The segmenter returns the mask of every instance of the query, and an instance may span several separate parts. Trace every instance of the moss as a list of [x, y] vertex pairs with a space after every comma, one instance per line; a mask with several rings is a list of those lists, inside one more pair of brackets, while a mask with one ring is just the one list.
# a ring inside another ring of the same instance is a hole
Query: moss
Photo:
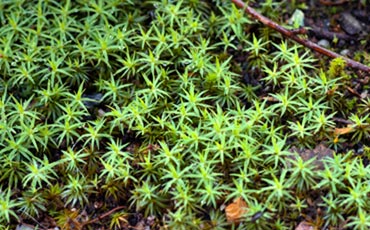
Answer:
[[[176, 229], [228, 229], [232, 227], [254, 229], [271, 228], [290, 229], [302, 213], [317, 219], [317, 227], [342, 225], [348, 219], [348, 226], [363, 227], [362, 221], [370, 211], [367, 198], [368, 189], [357, 184], [367, 184], [370, 175], [365, 156], [357, 156], [345, 153], [356, 151], [355, 147], [369, 139], [370, 130], [367, 99], [356, 105], [354, 98], [342, 98], [348, 82], [342, 78], [348, 74], [340, 59], [333, 60], [328, 69], [302, 47], [283, 40], [274, 32], [261, 27], [246, 17], [242, 11], [227, 1], [104, 1], [2, 1], [0, 40], [0, 114], [0, 218], [0, 222], [14, 226], [20, 221], [43, 227], [42, 223], [45, 218], [52, 218], [62, 228], [109, 226], [112, 230], [138, 224], [133, 220], [140, 214], [152, 228], [166, 227]], [[304, 162], [289, 149], [294, 146], [313, 150], [318, 143], [338, 149], [336, 158], [328, 158], [322, 171], [314, 172], [314, 161]], [[240, 224], [228, 223], [220, 208], [238, 197], [243, 197], [250, 210], [242, 219]], [[339, 116], [351, 122], [354, 133], [335, 136], [335, 129], [341, 126], [334, 120]], [[309, 214], [314, 205], [322, 207], [322, 213]], [[279, 4], [263, 5], [261, 11], [277, 8]], [[343, 100], [352, 107], [343, 110]], [[83, 218], [86, 214], [91, 222]]]

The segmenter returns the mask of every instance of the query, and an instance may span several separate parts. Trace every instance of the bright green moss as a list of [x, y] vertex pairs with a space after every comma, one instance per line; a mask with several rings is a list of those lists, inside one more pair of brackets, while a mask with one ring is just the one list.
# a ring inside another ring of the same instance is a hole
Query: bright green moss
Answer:
[[[2, 1], [0, 13], [0, 94], [0, 222], [15, 226], [20, 219], [33, 224], [43, 214], [55, 219], [60, 227], [65, 228], [78, 224], [78, 216], [84, 209], [102, 201], [101, 209], [87, 211], [88, 218], [93, 219], [93, 212], [104, 213], [119, 205], [125, 205], [122, 215], [126, 221], [137, 211], [145, 216], [156, 215], [153, 227], [166, 226], [171, 229], [230, 229], [232, 224], [227, 222], [219, 207], [239, 197], [244, 198], [250, 210], [237, 227], [241, 229], [289, 229], [296, 223], [288, 218], [296, 218], [305, 210], [310, 194], [320, 190], [322, 197], [318, 205], [323, 207], [323, 226], [339, 226], [347, 217], [348, 225], [365, 229], [367, 217], [370, 213], [368, 197], [370, 168], [362, 161], [369, 155], [367, 146], [365, 156], [344, 155], [340, 153], [333, 159], [328, 159], [323, 171], [312, 173], [316, 162], [292, 157], [291, 146], [313, 149], [318, 142], [340, 149], [343, 141], [359, 145], [369, 139], [370, 132], [368, 99], [363, 99], [360, 103], [350, 102], [351, 108], [343, 109], [343, 94], [348, 84], [341, 59], [332, 60], [329, 70], [320, 68], [310, 52], [301, 47], [279, 39], [277, 34], [265, 28], [259, 28], [239, 9], [227, 1], [107, 1], [41, 1]], [[338, 126], [334, 119], [338, 114], [352, 122], [353, 132], [336, 139], [333, 133]], [[100, 220], [102, 225], [118, 228], [126, 224], [117, 213]], [[268, 11], [277, 6], [270, 1], [261, 9]]]

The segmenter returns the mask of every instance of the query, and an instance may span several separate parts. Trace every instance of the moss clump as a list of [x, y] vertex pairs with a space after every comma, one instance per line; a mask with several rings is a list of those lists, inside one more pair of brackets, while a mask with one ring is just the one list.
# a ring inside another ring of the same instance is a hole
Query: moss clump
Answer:
[[[342, 77], [344, 69], [330, 68], [328, 74], [304, 48], [281, 40], [274, 32], [258, 27], [228, 1], [180, 1], [50, 1], [5, 1], [1, 2], [0, 53], [0, 114], [0, 224], [14, 226], [20, 221], [45, 228], [44, 219], [51, 218], [63, 229], [90, 227], [101, 224], [117, 230], [134, 224], [137, 213], [152, 219], [151, 228], [167, 227], [173, 229], [228, 229], [232, 226], [242, 229], [289, 229], [297, 224], [298, 218], [319, 207], [321, 211], [310, 216], [323, 221], [317, 223], [317, 227], [346, 225], [358, 229], [367, 229], [369, 212], [368, 185], [370, 171], [366, 155], [356, 155], [356, 145], [364, 144], [369, 138], [368, 99], [352, 105], [351, 109], [343, 109], [343, 93], [350, 82]], [[289, 151], [290, 146], [314, 149], [318, 142], [336, 149], [338, 153], [324, 162], [325, 169], [315, 173], [315, 160], [304, 162], [299, 154]], [[220, 207], [241, 196], [246, 201], [248, 211], [239, 224], [227, 222]], [[353, 133], [335, 136], [337, 114], [351, 121]], [[106, 218], [88, 222], [84, 215], [91, 220], [98, 215]], [[110, 215], [102, 214], [113, 210], [119, 211]]]

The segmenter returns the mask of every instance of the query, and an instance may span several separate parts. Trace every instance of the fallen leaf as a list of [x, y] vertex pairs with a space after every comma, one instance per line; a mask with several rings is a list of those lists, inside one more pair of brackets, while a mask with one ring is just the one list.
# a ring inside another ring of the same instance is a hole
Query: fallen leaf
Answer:
[[261, 98], [270, 102], [278, 102], [278, 99], [275, 98], [270, 96], [265, 96]]
[[361, 95], [355, 90], [350, 87], [347, 87], [348, 91], [349, 91], [353, 94], [360, 98], [361, 98]]
[[236, 223], [240, 222], [241, 218], [247, 213], [247, 205], [243, 198], [239, 197], [240, 198], [235, 199], [233, 203], [229, 204], [225, 209], [226, 217], [228, 222]]
[[341, 135], [349, 133], [353, 131], [354, 129], [353, 127], [349, 126], [348, 127], [342, 128], [335, 128], [334, 133], [334, 135], [338, 136]]
[[[313, 163], [316, 167], [317, 170], [323, 170], [324, 168], [323, 160], [327, 157], [332, 158], [334, 153], [333, 149], [328, 148], [323, 144], [318, 144], [314, 149], [310, 149], [298, 148], [294, 146], [288, 150], [293, 153], [295, 152], [305, 161], [307, 161], [315, 157], [317, 158], [313, 161]], [[294, 159], [294, 156], [291, 156], [292, 159]]]

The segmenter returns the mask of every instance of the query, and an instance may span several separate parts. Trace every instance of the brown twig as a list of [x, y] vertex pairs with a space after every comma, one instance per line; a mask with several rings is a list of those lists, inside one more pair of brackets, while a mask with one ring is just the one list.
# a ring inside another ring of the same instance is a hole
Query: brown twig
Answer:
[[334, 1], [328, 0], [320, 0], [320, 3], [327, 6], [335, 6], [347, 3], [349, 1], [347, 0]]
[[342, 118], [337, 117], [333, 117], [333, 119], [334, 121], [350, 125], [354, 123], [353, 122]]
[[337, 58], [339, 57], [343, 59], [349, 67], [361, 70], [370, 74], [370, 67], [346, 57], [340, 55], [334, 52], [319, 46], [317, 44], [305, 39], [299, 37], [292, 31], [287, 29], [272, 21], [268, 18], [260, 14], [255, 10], [251, 7], [247, 5], [241, 0], [231, 0], [237, 6], [244, 9], [245, 12], [253, 18], [257, 20], [267, 26], [277, 31], [283, 35], [319, 53], [332, 58]]
[[83, 226], [90, 224], [95, 223], [110, 215], [115, 212], [122, 209], [126, 208], [126, 206], [119, 206], [99, 216], [98, 217], [86, 222], [82, 223], [82, 227]]

